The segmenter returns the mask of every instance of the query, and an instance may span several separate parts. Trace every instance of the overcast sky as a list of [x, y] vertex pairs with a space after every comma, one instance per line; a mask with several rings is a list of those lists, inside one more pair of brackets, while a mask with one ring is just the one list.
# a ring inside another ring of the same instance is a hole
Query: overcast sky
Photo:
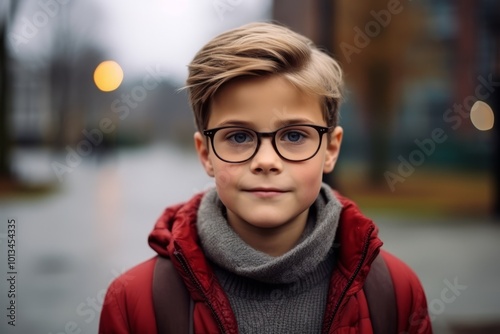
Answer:
[[15, 34], [23, 37], [22, 41], [11, 39], [11, 46], [15, 44], [15, 56], [22, 59], [31, 60], [35, 57], [43, 60], [50, 56], [50, 47], [58, 36], [56, 30], [66, 26], [72, 39], [82, 46], [89, 42], [99, 46], [113, 59], [117, 60], [125, 70], [125, 77], [132, 77], [143, 72], [147, 66], [159, 66], [166, 69], [177, 81], [184, 81], [187, 72], [186, 66], [200, 47], [212, 37], [225, 30], [251, 21], [266, 20], [270, 19], [272, 0], [94, 0], [24, 0], [12, 22], [11, 37]]

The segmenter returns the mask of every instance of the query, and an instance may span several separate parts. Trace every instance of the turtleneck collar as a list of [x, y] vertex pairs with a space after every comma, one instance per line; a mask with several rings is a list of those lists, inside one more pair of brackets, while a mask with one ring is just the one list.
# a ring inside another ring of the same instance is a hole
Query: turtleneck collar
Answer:
[[297, 281], [314, 271], [328, 258], [329, 253], [332, 249], [339, 218], [342, 206], [332, 192], [329, 186], [323, 184], [316, 200], [311, 207], [307, 224], [302, 236], [296, 246], [281, 256], [274, 257], [254, 249], [244, 242], [229, 225], [223, 214], [224, 207], [217, 194], [216, 189], [210, 189], [204, 196], [198, 211], [197, 226], [201, 244], [208, 258], [217, 265], [224, 269], [237, 275], [269, 283], [289, 283]]

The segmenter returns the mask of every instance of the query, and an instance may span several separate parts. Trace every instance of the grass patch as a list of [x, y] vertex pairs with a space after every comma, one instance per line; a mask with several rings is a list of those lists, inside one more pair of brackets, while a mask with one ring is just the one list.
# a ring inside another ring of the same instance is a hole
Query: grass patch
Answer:
[[429, 170], [419, 169], [403, 183], [399, 183], [393, 193], [385, 182], [375, 185], [370, 183], [363, 172], [350, 168], [339, 175], [339, 187], [344, 194], [356, 201], [363, 210], [375, 213], [384, 213], [417, 216], [435, 217], [486, 218], [491, 216], [492, 211], [494, 190], [492, 184], [492, 176], [486, 173], [440, 170]]

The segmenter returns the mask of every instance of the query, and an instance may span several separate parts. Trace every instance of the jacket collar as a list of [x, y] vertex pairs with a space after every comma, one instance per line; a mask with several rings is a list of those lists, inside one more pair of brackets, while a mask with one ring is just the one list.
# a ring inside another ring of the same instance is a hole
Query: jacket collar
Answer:
[[[354, 202], [335, 192], [336, 196], [343, 205], [335, 241], [338, 249], [338, 255], [337, 259], [340, 269], [345, 277], [351, 277], [364, 255], [368, 266], [378, 253], [382, 243], [378, 236], [378, 229], [372, 221], [363, 215]], [[197, 254], [202, 251], [197, 234], [196, 223], [197, 211], [204, 193], [199, 193], [187, 202], [167, 208], [157, 221], [148, 239], [150, 245], [160, 256], [172, 257], [174, 250], [174, 242], [188, 256], [194, 256], [198, 261], [205, 258]], [[370, 266], [361, 268], [361, 277], [366, 277]]]
[[361, 290], [368, 274], [372, 262], [378, 254], [383, 243], [378, 237], [378, 229], [372, 221], [361, 214], [357, 206], [350, 200], [336, 193], [337, 197], [343, 205], [343, 210], [341, 214], [339, 226], [336, 237], [337, 257], [337, 264], [330, 281], [330, 285], [328, 295], [327, 307], [323, 324], [323, 333], [329, 333], [340, 321], [339, 312], [347, 302], [351, 296]]

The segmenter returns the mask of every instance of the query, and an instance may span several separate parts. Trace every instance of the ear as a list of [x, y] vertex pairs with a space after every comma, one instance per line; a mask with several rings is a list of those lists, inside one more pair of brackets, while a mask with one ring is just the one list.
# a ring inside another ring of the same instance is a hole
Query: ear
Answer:
[[326, 151], [324, 166], [323, 172], [326, 174], [331, 172], [334, 168], [338, 158], [340, 150], [342, 140], [343, 136], [343, 129], [339, 126], [337, 126], [330, 135], [329, 138], [330, 139], [327, 144]]
[[210, 159], [209, 158], [209, 149], [207, 146], [208, 142], [204, 136], [199, 132], [194, 133], [194, 140], [195, 148], [197, 152], [199, 158], [207, 174], [211, 177], [215, 176], [214, 175], [213, 167]]

